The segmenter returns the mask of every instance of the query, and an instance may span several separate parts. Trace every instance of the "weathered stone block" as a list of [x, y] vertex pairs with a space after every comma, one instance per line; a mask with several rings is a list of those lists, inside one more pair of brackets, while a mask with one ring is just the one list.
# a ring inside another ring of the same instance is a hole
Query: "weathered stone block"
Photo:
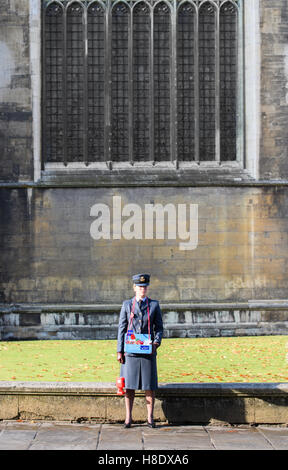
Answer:
[[255, 422], [259, 423], [270, 424], [276, 423], [283, 424], [288, 424], [288, 397], [275, 397], [271, 397], [263, 398], [254, 398], [255, 402], [254, 406], [255, 410]]
[[13, 396], [10, 395], [6, 396], [1, 394], [0, 397], [0, 420], [4, 420], [15, 419], [18, 417], [18, 397], [17, 395]]
[[106, 416], [106, 397], [91, 397], [81, 396], [81, 397], [66, 395], [59, 395], [46, 396], [32, 396], [34, 395], [19, 396], [19, 414], [22, 419], [34, 419], [57, 420], [75, 420], [88, 419], [105, 420]]
[[182, 422], [183, 424], [188, 423], [202, 423], [209, 422], [209, 417], [206, 411], [205, 400], [207, 399], [203, 397], [192, 397], [194, 398], [186, 397], [178, 397], [176, 396], [164, 398], [162, 400], [161, 406], [165, 417], [168, 422], [176, 424]]

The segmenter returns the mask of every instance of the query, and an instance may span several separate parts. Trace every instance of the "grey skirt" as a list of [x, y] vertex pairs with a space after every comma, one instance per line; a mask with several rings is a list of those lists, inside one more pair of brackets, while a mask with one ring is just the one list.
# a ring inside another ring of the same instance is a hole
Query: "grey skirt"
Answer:
[[125, 389], [144, 390], [156, 390], [158, 387], [157, 369], [156, 354], [149, 355], [141, 354], [129, 355], [125, 354], [125, 363], [121, 365], [120, 372], [120, 376], [125, 378]]

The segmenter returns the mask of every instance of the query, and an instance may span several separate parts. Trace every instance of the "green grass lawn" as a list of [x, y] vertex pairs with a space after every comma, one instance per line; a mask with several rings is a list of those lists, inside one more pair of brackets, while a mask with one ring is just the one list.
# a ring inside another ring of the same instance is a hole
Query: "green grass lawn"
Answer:
[[[163, 339], [161, 347], [158, 351], [158, 382], [288, 382], [288, 336], [264, 336], [262, 337], [203, 338]], [[0, 342], [0, 380], [35, 381], [51, 381], [92, 382], [103, 381], [114, 382], [119, 373], [119, 365], [116, 359], [116, 340], [100, 340], [96, 341], [84, 340], [65, 340], [61, 341], [49, 340], [45, 341], [36, 341]]]

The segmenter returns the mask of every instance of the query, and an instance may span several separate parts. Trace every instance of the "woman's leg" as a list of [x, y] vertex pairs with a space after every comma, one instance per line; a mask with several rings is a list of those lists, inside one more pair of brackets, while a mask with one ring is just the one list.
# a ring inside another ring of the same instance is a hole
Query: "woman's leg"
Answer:
[[152, 423], [153, 421], [153, 416], [155, 397], [155, 392], [152, 390], [146, 390], [145, 393], [146, 397], [147, 413], [147, 418], [149, 423]]
[[126, 415], [125, 423], [131, 423], [132, 419], [132, 413], [134, 398], [135, 394], [135, 390], [131, 389], [126, 389], [125, 397]]

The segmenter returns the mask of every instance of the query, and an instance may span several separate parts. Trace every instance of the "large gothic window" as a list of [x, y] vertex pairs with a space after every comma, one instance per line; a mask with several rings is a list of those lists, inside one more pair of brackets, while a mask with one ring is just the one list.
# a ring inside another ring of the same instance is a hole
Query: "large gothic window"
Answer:
[[241, 0], [89, 0], [43, 0], [43, 118], [43, 145], [44, 163], [61, 162], [68, 166], [70, 162], [82, 162], [88, 165], [93, 162], [106, 162], [113, 169], [113, 162], [151, 162], [156, 165], [160, 162], [174, 162], [177, 166], [183, 162], [233, 162], [242, 159], [239, 155], [239, 140], [241, 136], [241, 72], [239, 59], [241, 48]]

